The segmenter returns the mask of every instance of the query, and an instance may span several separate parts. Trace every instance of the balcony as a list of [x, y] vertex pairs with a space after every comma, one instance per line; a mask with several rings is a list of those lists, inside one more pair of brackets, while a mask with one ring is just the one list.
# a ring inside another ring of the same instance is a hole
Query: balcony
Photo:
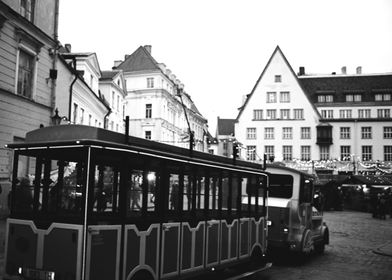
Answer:
[[331, 125], [327, 123], [324, 123], [317, 126], [317, 139], [316, 144], [321, 145], [329, 145], [333, 144], [332, 131], [332, 127]]

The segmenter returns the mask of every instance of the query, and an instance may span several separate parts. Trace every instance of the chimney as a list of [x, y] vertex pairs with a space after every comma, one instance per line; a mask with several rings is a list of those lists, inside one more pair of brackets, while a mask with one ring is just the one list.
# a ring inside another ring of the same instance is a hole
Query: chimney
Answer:
[[65, 44], [65, 48], [68, 53], [71, 53], [71, 44]]
[[356, 74], [362, 74], [362, 67], [360, 66], [359, 65], [356, 69]]
[[336, 72], [332, 72], [331, 75], [336, 75]]
[[122, 62], [122, 60], [115, 60], [113, 66], [113, 68], [117, 68]]
[[341, 69], [341, 73], [344, 75], [348, 74], [347, 73], [347, 67], [345, 66], [344, 65]]
[[151, 53], [152, 46], [150, 45], [145, 45], [144, 47], [147, 51], [150, 55]]
[[300, 65], [299, 70], [298, 76], [302, 76], [305, 75], [305, 67], [301, 66]]
[[131, 55], [127, 54], [124, 56], [124, 60], [125, 60]]

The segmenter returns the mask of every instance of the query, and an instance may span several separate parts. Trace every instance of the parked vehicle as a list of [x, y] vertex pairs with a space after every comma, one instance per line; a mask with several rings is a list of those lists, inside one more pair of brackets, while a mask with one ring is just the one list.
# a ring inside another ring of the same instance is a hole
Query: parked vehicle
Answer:
[[[320, 253], [324, 252], [325, 245], [329, 243], [329, 231], [327, 225], [323, 220], [322, 205], [322, 197], [317, 197], [318, 201], [315, 204], [313, 181], [314, 179], [312, 175], [293, 169], [277, 165], [267, 165], [266, 171], [269, 172], [269, 180], [268, 221], [269, 225], [268, 234], [268, 245], [269, 249], [283, 248], [295, 252], [306, 254], [314, 250]], [[318, 210], [314, 205], [320, 205]]]

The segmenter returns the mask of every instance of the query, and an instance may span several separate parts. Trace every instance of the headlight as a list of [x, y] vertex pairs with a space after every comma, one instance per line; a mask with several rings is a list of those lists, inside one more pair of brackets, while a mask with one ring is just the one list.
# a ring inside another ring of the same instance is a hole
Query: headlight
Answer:
[[267, 221], [267, 226], [272, 226], [272, 221], [268, 220]]

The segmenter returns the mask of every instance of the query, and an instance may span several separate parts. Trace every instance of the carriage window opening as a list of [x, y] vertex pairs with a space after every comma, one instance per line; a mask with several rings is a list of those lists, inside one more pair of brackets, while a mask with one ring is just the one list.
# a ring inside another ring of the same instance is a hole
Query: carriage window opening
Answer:
[[128, 213], [136, 213], [141, 212], [142, 205], [143, 201], [142, 189], [143, 183], [143, 172], [139, 170], [132, 170], [131, 173], [128, 188], [128, 200], [127, 205]]
[[215, 178], [211, 177], [209, 180], [209, 209], [212, 210], [217, 210], [218, 208], [218, 182], [217, 178]]
[[118, 212], [118, 192], [119, 178], [119, 174], [117, 170], [110, 166], [96, 166], [95, 169], [94, 192], [94, 203], [93, 212]]
[[248, 178], [242, 178], [241, 183], [241, 205], [242, 211], [248, 211], [249, 209], [249, 196], [247, 192], [248, 186]]
[[239, 179], [237, 175], [233, 175], [232, 179], [231, 202], [231, 208], [233, 212], [237, 211], [238, 200], [238, 196], [241, 196], [241, 193], [238, 193]]
[[155, 211], [156, 205], [156, 195], [158, 188], [157, 181], [157, 173], [155, 172], [150, 171], [148, 172], [147, 173], [147, 210], [148, 212], [152, 212]]
[[229, 192], [229, 178], [227, 177], [222, 177], [222, 195], [221, 193], [222, 201], [222, 210], [228, 210], [228, 206]]
[[193, 181], [192, 177], [188, 175], [184, 175], [184, 180], [183, 199], [183, 211], [190, 211], [192, 208], [192, 194], [193, 184], [192, 186]]
[[179, 210], [179, 175], [177, 174], [170, 174], [169, 181], [169, 210], [175, 210], [175, 211]]
[[262, 202], [262, 198], [260, 196], [261, 191], [260, 190], [259, 181], [257, 176], [253, 175], [249, 178], [247, 190], [247, 193], [251, 196], [251, 200], [250, 211], [253, 213], [259, 212], [260, 206]]
[[205, 202], [204, 204], [205, 196], [205, 177], [200, 177], [197, 179], [196, 196], [196, 209], [204, 209], [205, 207]]
[[291, 175], [275, 174], [270, 174], [269, 179], [270, 184], [269, 189], [269, 197], [284, 198], [291, 198], [293, 194], [293, 178]]

